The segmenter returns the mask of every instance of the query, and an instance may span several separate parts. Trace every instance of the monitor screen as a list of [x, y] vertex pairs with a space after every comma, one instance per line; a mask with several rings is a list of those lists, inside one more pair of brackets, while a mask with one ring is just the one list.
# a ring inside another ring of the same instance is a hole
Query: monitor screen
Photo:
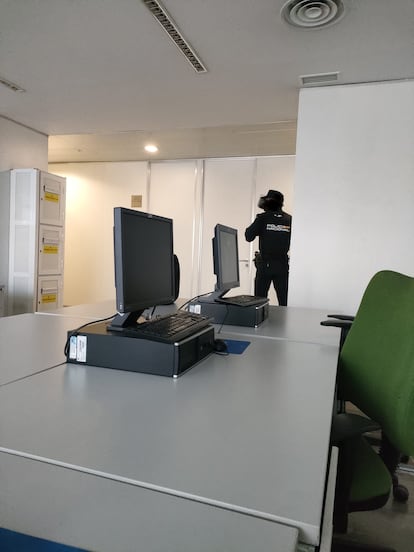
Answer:
[[218, 292], [218, 297], [222, 296], [231, 289], [240, 286], [239, 267], [238, 247], [237, 230], [217, 223], [214, 230], [213, 249], [214, 272], [217, 278], [215, 291]]
[[111, 323], [108, 329], [119, 329], [136, 324], [138, 318], [145, 309], [157, 305], [172, 303], [175, 298], [173, 247], [173, 224], [171, 219], [117, 206], [114, 210], [114, 251], [116, 303], [118, 315]]

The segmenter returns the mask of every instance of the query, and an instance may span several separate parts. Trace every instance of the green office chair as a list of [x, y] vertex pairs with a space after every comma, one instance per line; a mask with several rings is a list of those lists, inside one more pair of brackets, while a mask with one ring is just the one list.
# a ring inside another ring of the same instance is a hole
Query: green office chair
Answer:
[[[334, 513], [334, 533], [345, 533], [347, 529], [347, 517], [349, 512], [380, 508], [387, 502], [392, 486], [392, 478], [401, 453], [410, 456], [414, 454], [414, 278], [390, 271], [381, 271], [374, 276], [367, 287], [356, 315], [351, 324], [340, 353], [338, 367], [338, 396], [343, 401], [350, 401], [367, 416], [343, 413], [334, 416], [332, 432], [332, 443], [339, 446], [338, 472]], [[372, 430], [382, 429], [383, 439], [381, 455], [377, 454], [362, 434]], [[333, 542], [333, 551], [354, 550], [392, 550], [383, 548], [350, 545], [336, 536]]]

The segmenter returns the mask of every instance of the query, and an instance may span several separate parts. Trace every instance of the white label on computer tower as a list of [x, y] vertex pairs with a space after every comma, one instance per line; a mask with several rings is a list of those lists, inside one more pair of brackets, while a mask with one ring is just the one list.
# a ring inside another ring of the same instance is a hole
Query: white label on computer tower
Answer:
[[190, 304], [189, 307], [189, 312], [199, 314], [201, 313], [201, 305], [199, 304]]
[[87, 344], [87, 338], [86, 336], [79, 335], [77, 336], [76, 353], [76, 360], [79, 362], [86, 362]]
[[73, 334], [70, 338], [69, 347], [69, 359], [71, 360], [75, 360], [77, 356], [76, 352], [77, 348], [77, 337], [74, 335]]

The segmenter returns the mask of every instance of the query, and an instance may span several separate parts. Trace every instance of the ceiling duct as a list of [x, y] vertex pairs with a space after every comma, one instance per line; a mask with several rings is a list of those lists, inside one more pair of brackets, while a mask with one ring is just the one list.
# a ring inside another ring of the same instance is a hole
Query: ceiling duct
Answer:
[[196, 72], [201, 73], [207, 72], [206, 68], [195, 51], [181, 33], [173, 20], [164, 7], [156, 0], [142, 0], [151, 13], [185, 57], [195, 70]]
[[325, 73], [308, 75], [304, 75], [300, 77], [300, 79], [302, 86], [316, 86], [320, 85], [337, 83], [339, 76], [339, 72], [333, 72], [329, 73]]
[[339, 21], [344, 14], [345, 8], [342, 0], [289, 0], [282, 8], [281, 13], [282, 17], [288, 24], [305, 29], [319, 29], [330, 25]]

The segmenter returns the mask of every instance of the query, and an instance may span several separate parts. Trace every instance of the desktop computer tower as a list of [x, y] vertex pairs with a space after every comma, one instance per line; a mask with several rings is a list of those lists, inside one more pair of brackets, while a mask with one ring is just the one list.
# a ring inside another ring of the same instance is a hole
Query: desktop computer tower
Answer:
[[210, 317], [214, 323], [219, 324], [253, 327], [257, 327], [268, 317], [269, 303], [268, 299], [263, 299], [263, 303], [256, 305], [244, 306], [234, 305], [217, 302], [208, 297], [200, 297], [189, 304], [188, 309], [191, 312], [198, 313], [204, 316]]
[[214, 349], [214, 330], [213, 326], [208, 326], [200, 331], [175, 343], [164, 343], [124, 335], [120, 332], [108, 332], [106, 322], [98, 322], [76, 331], [68, 332], [67, 362], [121, 370], [141, 372], [172, 377], [176, 378], [212, 353]]

